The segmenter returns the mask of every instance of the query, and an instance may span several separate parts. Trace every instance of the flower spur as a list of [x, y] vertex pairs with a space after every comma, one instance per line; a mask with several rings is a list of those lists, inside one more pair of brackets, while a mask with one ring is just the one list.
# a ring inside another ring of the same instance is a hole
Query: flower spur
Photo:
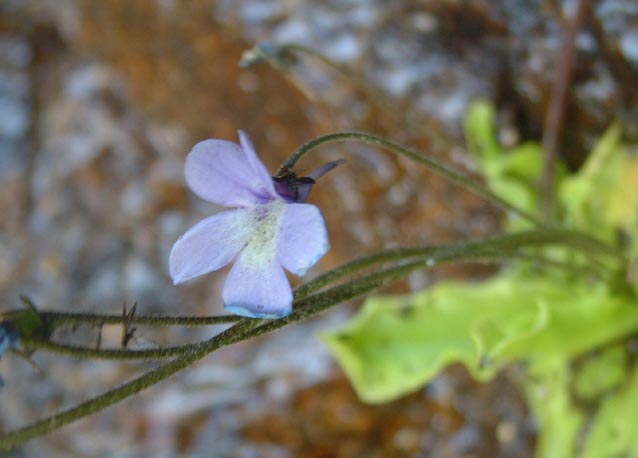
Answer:
[[186, 159], [185, 176], [188, 187], [201, 198], [218, 205], [235, 209], [221, 212], [203, 220], [191, 228], [175, 242], [169, 257], [169, 270], [174, 283], [178, 284], [198, 276], [220, 269], [235, 260], [224, 284], [222, 294], [225, 308], [234, 314], [256, 318], [279, 318], [292, 313], [293, 293], [283, 268], [301, 277], [327, 252], [330, 246], [324, 220], [317, 206], [304, 203], [315, 180], [342, 162], [338, 161], [327, 164], [308, 177], [298, 178], [290, 169], [283, 169], [273, 178], [259, 159], [248, 136], [239, 130], [240, 144], [218, 139], [205, 140], [195, 145]]

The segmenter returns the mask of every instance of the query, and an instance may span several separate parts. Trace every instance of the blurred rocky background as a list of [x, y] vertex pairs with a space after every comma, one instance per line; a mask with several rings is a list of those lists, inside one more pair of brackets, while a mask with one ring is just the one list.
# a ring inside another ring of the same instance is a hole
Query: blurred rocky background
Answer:
[[[194, 223], [218, 210], [187, 192], [182, 177], [183, 159], [196, 141], [211, 137], [235, 140], [237, 128], [246, 130], [272, 171], [304, 140], [336, 130], [364, 130], [384, 135], [472, 172], [461, 133], [461, 119], [471, 100], [487, 96], [498, 105], [501, 140], [507, 144], [540, 138], [573, 0], [363, 0], [341, 1], [309, 0], [0, 0], [0, 307], [19, 308], [18, 294], [27, 294], [40, 308], [117, 313], [137, 301], [139, 313], [222, 314], [220, 293], [225, 271], [174, 288], [167, 274], [167, 255], [175, 239]], [[215, 353], [190, 370], [114, 407], [19, 448], [10, 457], [532, 457], [535, 425], [507, 377], [486, 385], [474, 384], [462, 370], [453, 368], [425, 390], [386, 406], [360, 404], [316, 335], [346, 319], [355, 302], [308, 323]], [[349, 162], [316, 185], [310, 200], [320, 206], [328, 222], [333, 248], [312, 274], [383, 247], [451, 241], [498, 232], [500, 214], [493, 207], [424, 170], [370, 147], [332, 144], [301, 163], [303, 170], [342, 156]], [[576, 62], [559, 149], [572, 168], [579, 165], [597, 137], [612, 121], [623, 123], [627, 135], [638, 139], [638, 4], [632, 0], [591, 0], [576, 42]], [[37, 352], [33, 358], [37, 369], [12, 354], [1, 359], [0, 371], [7, 384], [0, 393], [0, 429], [7, 431], [72, 405], [140, 373], [150, 365], [81, 361]], [[299, 53], [280, 70], [263, 63], [242, 69], [238, 64], [244, 51], [263, 41], [306, 45], [352, 71], [345, 75], [313, 57]], [[202, 340], [220, 329], [139, 330], [132, 345], [141, 346]], [[392, 290], [424, 287], [444, 275], [479, 276], [489, 272], [477, 266], [418, 273]], [[98, 333], [68, 330], [61, 338], [91, 343]], [[102, 329], [103, 346], [119, 345], [119, 327]]]

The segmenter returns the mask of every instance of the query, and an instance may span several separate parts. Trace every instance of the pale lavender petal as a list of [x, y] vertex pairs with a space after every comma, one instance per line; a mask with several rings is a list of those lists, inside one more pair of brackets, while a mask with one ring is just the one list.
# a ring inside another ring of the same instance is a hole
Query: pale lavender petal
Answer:
[[261, 259], [257, 263], [246, 249], [239, 257], [230, 271], [224, 285], [222, 294], [226, 310], [235, 314], [252, 318], [278, 318], [288, 315], [292, 312], [292, 303], [293, 297], [291, 288], [283, 269], [275, 256], [265, 260]]
[[272, 177], [264, 165], [259, 158], [256, 152], [249, 136], [243, 131], [239, 129], [238, 133], [240, 141], [240, 144], [248, 161], [251, 166], [253, 172], [267, 188], [268, 192], [272, 195], [276, 194], [273, 182]]
[[237, 209], [219, 213], [203, 220], [191, 228], [174, 243], [169, 258], [169, 272], [175, 284], [181, 283], [190, 279], [221, 268], [231, 262], [248, 242], [251, 236], [250, 229], [251, 216], [249, 210]]
[[185, 173], [186, 182], [192, 191], [203, 199], [222, 206], [234, 206], [245, 207], [254, 205], [278, 198], [274, 190], [270, 176], [264, 177], [263, 173], [256, 171], [255, 161], [264, 168], [254, 153], [246, 154], [239, 145], [228, 141], [212, 139], [197, 143], [186, 158]]
[[287, 204], [285, 213], [282, 218], [279, 237], [278, 254], [279, 261], [286, 269], [295, 274], [301, 276], [322, 257], [329, 250], [330, 246], [324, 220], [319, 210], [316, 206], [308, 204]]

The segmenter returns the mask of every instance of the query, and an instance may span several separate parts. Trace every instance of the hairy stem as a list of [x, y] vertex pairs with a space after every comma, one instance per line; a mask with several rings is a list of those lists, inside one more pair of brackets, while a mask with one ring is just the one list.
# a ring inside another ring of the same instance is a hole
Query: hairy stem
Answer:
[[99, 326], [107, 324], [122, 324], [124, 323], [147, 326], [157, 326], [161, 327], [172, 326], [194, 327], [216, 325], [233, 323], [239, 321], [241, 317], [234, 315], [204, 316], [200, 317], [194, 316], [147, 315], [135, 315], [128, 317], [121, 314], [100, 314], [67, 312], [45, 311], [40, 311], [39, 314], [43, 321], [55, 328], [64, 325], [86, 325]]
[[591, 256], [608, 256], [616, 261], [622, 261], [621, 253], [616, 249], [598, 240], [577, 232], [559, 229], [542, 229], [501, 235], [485, 239], [454, 244], [425, 247], [401, 248], [382, 251], [373, 255], [351, 261], [341, 265], [298, 287], [295, 291], [295, 298], [299, 299], [341, 278], [374, 265], [410, 259], [416, 257], [429, 257], [431, 261], [453, 254], [458, 255], [462, 253], [466, 255], [475, 252], [505, 253], [515, 249], [531, 247], [561, 245], [585, 251]]
[[242, 319], [231, 328], [204, 342], [191, 352], [162, 365], [135, 379], [76, 406], [25, 427], [8, 433], [0, 437], [0, 451], [7, 451], [33, 438], [46, 434], [74, 421], [97, 412], [147, 388], [165, 379], [195, 362], [221, 346], [232, 344], [246, 337], [248, 332], [259, 324], [260, 320]]
[[[536, 254], [528, 254], [517, 250], [509, 251], [491, 251], [486, 247], [462, 253], [454, 247], [438, 247], [434, 250], [418, 250], [421, 254], [414, 253], [407, 258], [402, 256], [401, 261], [411, 260], [409, 264], [419, 265], [424, 269], [451, 262], [487, 263], [492, 264], [501, 262], [526, 260], [539, 263], [542, 267], [551, 268], [558, 268], [564, 271], [580, 275], [589, 275], [593, 277], [600, 277], [601, 272], [592, 268], [576, 266], [572, 263], [566, 263], [540, 257]], [[196, 350], [201, 343], [146, 349], [103, 349], [64, 344], [45, 339], [24, 338], [22, 344], [30, 350], [46, 350], [54, 353], [67, 355], [78, 358], [87, 358], [107, 360], [154, 360], [165, 359], [183, 355]], [[295, 300], [299, 301], [322, 287], [319, 283], [313, 288], [307, 288], [296, 295]], [[384, 261], [396, 261], [395, 256], [400, 250], [393, 252], [388, 252]], [[356, 284], [356, 279], [341, 286]]]
[[[18, 445], [36, 437], [46, 434], [72, 422], [95, 413], [166, 379], [221, 347], [267, 333], [324, 311], [328, 308], [399, 280], [411, 272], [427, 265], [427, 261], [420, 260], [373, 273], [353, 281], [295, 301], [294, 312], [285, 318], [271, 321], [243, 318], [232, 327], [206, 341], [195, 345], [192, 350], [164, 364], [137, 378], [78, 405], [25, 427], [10, 432], [0, 437], [0, 451], [10, 450]], [[450, 255], [450, 261], [455, 257]]]
[[429, 168], [436, 173], [492, 202], [539, 227], [544, 225], [541, 220], [501, 198], [484, 186], [471, 178], [433, 159], [426, 157], [415, 151], [392, 142], [384, 138], [363, 132], [337, 132], [315, 138], [307, 142], [289, 156], [282, 166], [292, 168], [298, 160], [306, 154], [320, 145], [333, 142], [356, 141], [374, 145], [410, 159]]
[[21, 338], [21, 344], [30, 350], [45, 350], [53, 353], [71, 356], [77, 358], [86, 358], [104, 360], [157, 360], [170, 358], [185, 354], [197, 349], [198, 343], [146, 349], [108, 349], [94, 348], [76, 345], [66, 344], [56, 342], [47, 339], [27, 338]]
[[[595, 278], [610, 272], [598, 263], [592, 264], [589, 268], [557, 262], [537, 254], [530, 255], [520, 251], [526, 248], [546, 246], [567, 246], [581, 250], [586, 249], [590, 256], [614, 255], [605, 244], [594, 244], [588, 239], [582, 238], [581, 234], [559, 229], [544, 229], [502, 235], [486, 239], [455, 244], [387, 250], [343, 264], [297, 288], [294, 293], [296, 302], [334, 282], [375, 265], [392, 263], [419, 262], [428, 267], [432, 267], [446, 262], [481, 262], [486, 259], [490, 261], [497, 259], [524, 259], [537, 262], [540, 266], [551, 266], [583, 273], [593, 274]], [[50, 340], [48, 335], [37, 334], [30, 336], [23, 336], [22, 345], [31, 350], [43, 350], [76, 357], [115, 360], [155, 360], [175, 357], [195, 350], [199, 343], [147, 349], [103, 349], [58, 343]], [[95, 315], [45, 311], [38, 312], [43, 322], [57, 326], [64, 324], [79, 324], [100, 325], [106, 323], [123, 323], [123, 315]], [[228, 320], [239, 321], [239, 316], [185, 317], [153, 316], [131, 316], [136, 324], [158, 325], [163, 323], [185, 325], [223, 324]], [[12, 313], [23, 313], [23, 311], [14, 311], [3, 315], [10, 319]]]

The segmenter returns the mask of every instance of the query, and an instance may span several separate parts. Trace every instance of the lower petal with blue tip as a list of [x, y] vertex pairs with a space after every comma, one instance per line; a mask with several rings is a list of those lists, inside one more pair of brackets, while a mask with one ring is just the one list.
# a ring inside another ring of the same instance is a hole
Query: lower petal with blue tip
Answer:
[[231, 269], [225, 282], [222, 293], [225, 307], [229, 312], [239, 315], [252, 318], [279, 318], [289, 315], [292, 311], [293, 294], [285, 273], [276, 256], [276, 252], [267, 259], [262, 258], [255, 260], [249, 250], [244, 250]]

